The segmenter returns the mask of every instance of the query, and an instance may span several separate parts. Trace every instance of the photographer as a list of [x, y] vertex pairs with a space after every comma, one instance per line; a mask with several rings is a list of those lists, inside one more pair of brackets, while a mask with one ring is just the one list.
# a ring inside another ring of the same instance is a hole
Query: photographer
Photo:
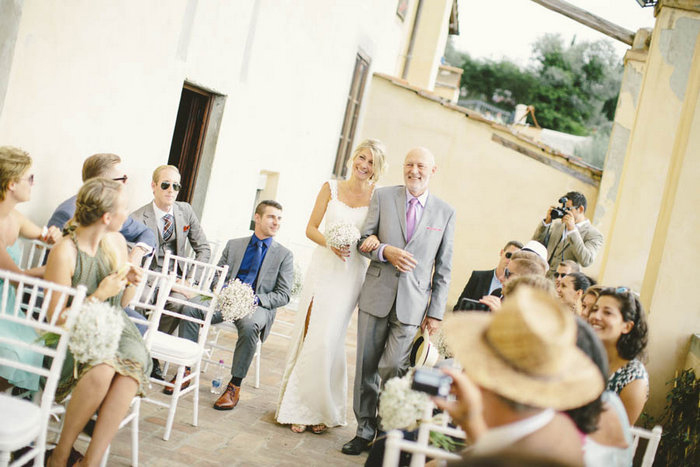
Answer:
[[594, 260], [603, 242], [603, 236], [590, 222], [585, 216], [587, 204], [585, 196], [578, 192], [569, 192], [559, 199], [560, 207], [551, 206], [548, 210], [545, 217], [534, 233], [533, 238], [547, 247], [550, 269], [548, 275], [553, 275], [559, 263], [565, 260], [572, 260], [584, 267], [589, 266]]
[[[473, 271], [466, 285], [452, 311], [473, 310], [479, 300], [495, 292], [500, 296], [500, 291], [503, 287], [505, 270], [508, 266], [512, 255], [522, 248], [522, 243], [511, 239], [503, 248], [499, 254], [499, 261], [496, 268], [491, 270], [477, 271]], [[489, 311], [487, 306], [486, 309], [482, 308], [476, 308], [482, 311]]]

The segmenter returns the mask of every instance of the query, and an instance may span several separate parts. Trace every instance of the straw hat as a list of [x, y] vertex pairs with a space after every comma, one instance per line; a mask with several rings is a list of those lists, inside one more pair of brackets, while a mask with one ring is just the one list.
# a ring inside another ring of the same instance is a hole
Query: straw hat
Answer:
[[419, 329], [414, 339], [409, 356], [410, 365], [413, 367], [432, 367], [437, 364], [439, 357], [439, 352], [436, 346], [431, 343], [429, 333], [424, 330], [422, 331]]
[[477, 384], [516, 402], [542, 408], [549, 407], [558, 410], [565, 410], [582, 406], [598, 397], [604, 389], [604, 380], [598, 368], [585, 354], [576, 347], [576, 325], [573, 313], [563, 308], [557, 301], [540, 291], [522, 287], [506, 299], [500, 311], [491, 314], [475, 313], [461, 313], [448, 320], [443, 326], [447, 344], [470, 378]]

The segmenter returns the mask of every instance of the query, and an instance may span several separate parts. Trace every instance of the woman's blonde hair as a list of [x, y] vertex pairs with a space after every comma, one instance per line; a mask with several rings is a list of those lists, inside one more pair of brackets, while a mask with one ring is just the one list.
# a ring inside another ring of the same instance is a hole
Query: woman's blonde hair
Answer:
[[507, 282], [503, 289], [503, 295], [506, 297], [511, 294], [517, 289], [523, 286], [541, 290], [548, 294], [553, 298], [557, 298], [556, 290], [553, 282], [545, 277], [541, 275], [528, 274], [528, 275], [517, 276]]
[[18, 148], [10, 146], [2, 146], [0, 149], [0, 201], [4, 200], [10, 183], [18, 181], [24, 173], [28, 170], [32, 163], [32, 160], [28, 153]]
[[386, 171], [388, 164], [386, 160], [386, 148], [382, 142], [376, 139], [370, 139], [363, 140], [354, 150], [352, 156], [347, 163], [348, 173], [351, 173], [353, 162], [359, 155], [365, 149], [369, 150], [373, 157], [373, 173], [369, 181], [376, 183], [381, 176]]
[[[77, 196], [76, 203], [76, 210], [72, 221], [83, 227], [92, 225], [100, 219], [105, 213], [114, 212], [123, 184], [112, 180], [100, 177], [87, 180], [80, 189]], [[112, 267], [117, 268], [117, 259], [116, 254], [103, 238], [100, 244]]]

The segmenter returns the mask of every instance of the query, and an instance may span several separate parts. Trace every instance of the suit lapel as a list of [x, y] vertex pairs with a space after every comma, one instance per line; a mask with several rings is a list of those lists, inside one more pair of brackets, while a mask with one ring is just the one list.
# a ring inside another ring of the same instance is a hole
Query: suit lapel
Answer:
[[396, 211], [399, 218], [400, 225], [403, 236], [406, 241], [406, 190], [404, 186], [399, 186], [400, 191], [396, 193], [395, 198]]
[[233, 260], [230, 265], [230, 269], [229, 270], [231, 274], [230, 278], [232, 279], [237, 276], [247, 247], [250, 241], [250, 237], [240, 238], [240, 241], [232, 245], [232, 250]]
[[182, 211], [179, 205], [176, 202], [173, 206], [173, 211], [175, 222], [174, 230], [176, 237], [176, 254], [179, 256], [184, 256], [187, 237], [187, 234], [183, 232], [183, 229], [186, 224]]
[[160, 232], [152, 203], [147, 204], [143, 211], [143, 220], [144, 224], [156, 234], [159, 240], [159, 244], [162, 243], [162, 237]]
[[277, 253], [278, 247], [277, 243], [273, 239], [265, 256], [258, 272], [256, 288], [259, 288], [262, 282], [261, 278], [262, 279], [268, 272], [272, 266], [275, 257]]

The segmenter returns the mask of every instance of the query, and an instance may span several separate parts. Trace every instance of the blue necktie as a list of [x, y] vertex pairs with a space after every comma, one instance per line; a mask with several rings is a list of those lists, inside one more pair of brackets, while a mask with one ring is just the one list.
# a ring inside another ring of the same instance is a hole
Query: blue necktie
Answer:
[[259, 240], [256, 240], [257, 245], [255, 246], [257, 247], [251, 262], [250, 269], [245, 277], [243, 282], [244, 282], [253, 286], [256, 280], [259, 270], [261, 263], [263, 248], [263, 242]]

